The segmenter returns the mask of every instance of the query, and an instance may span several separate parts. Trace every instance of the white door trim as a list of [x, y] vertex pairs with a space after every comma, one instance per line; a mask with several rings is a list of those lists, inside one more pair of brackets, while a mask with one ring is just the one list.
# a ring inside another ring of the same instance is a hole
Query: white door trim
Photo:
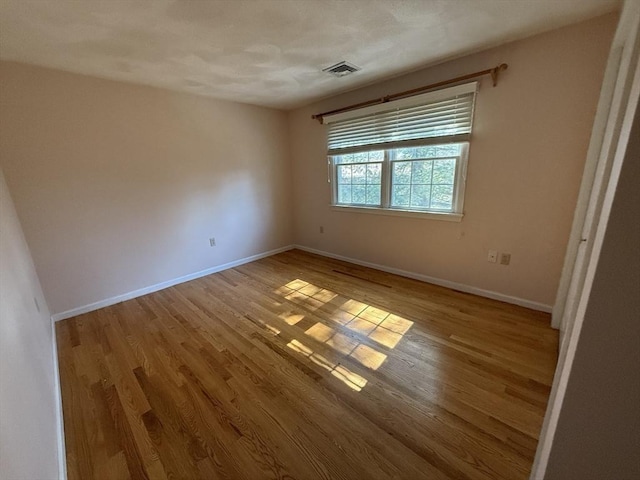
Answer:
[[[640, 52], [640, 2], [636, 0], [627, 0], [625, 4], [616, 36], [619, 41], [622, 34], [626, 50], [631, 51], [629, 56], [624, 51], [618, 72], [626, 77], [622, 83], [629, 86], [627, 95], [616, 97], [621, 103], [617, 108], [621, 109], [622, 115], [614, 118], [609, 115], [608, 121], [615, 121], [619, 124], [612, 129], [613, 135], [612, 140], [613, 156], [608, 180], [603, 186], [602, 193], [599, 197], [601, 207], [598, 214], [592, 219], [594, 223], [592, 247], [584, 263], [584, 280], [578, 292], [574, 317], [569, 319], [571, 324], [561, 348], [551, 393], [530, 478], [536, 480], [544, 480], [551, 452], [560, 414], [579, 340], [601, 249], [622, 165], [626, 152], [635, 113], [639, 105], [640, 93], [640, 64], [638, 60]], [[622, 63], [626, 60], [630, 61], [626, 69]], [[612, 105], [612, 112], [616, 106]]]
[[586, 270], [584, 262], [593, 248], [595, 222], [599, 217], [604, 193], [610, 174], [617, 141], [631, 86], [631, 80], [638, 54], [637, 50], [633, 48], [638, 32], [633, 27], [633, 4], [637, 5], [637, 0], [630, 0], [622, 12], [618, 28], [614, 37], [604, 77], [587, 155], [580, 189], [560, 281], [552, 313], [552, 327], [561, 329], [561, 345], [569, 330], [577, 308], [578, 294], [582, 288]]

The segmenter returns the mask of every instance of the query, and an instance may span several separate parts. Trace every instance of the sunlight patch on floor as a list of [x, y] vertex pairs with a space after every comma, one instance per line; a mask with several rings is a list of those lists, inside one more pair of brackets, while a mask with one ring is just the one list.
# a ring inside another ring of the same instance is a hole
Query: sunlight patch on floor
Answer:
[[387, 311], [350, 298], [343, 297], [336, 293], [300, 279], [296, 279], [281, 287], [276, 291], [295, 303], [302, 305], [314, 311], [330, 303], [335, 306], [335, 310], [330, 313], [326, 307], [322, 310], [327, 312], [331, 320], [373, 340], [379, 344], [389, 348], [394, 348], [413, 325], [413, 322], [400, 316]]
[[343, 365], [334, 363], [325, 357], [315, 352], [307, 346], [295, 339], [287, 344], [288, 347], [297, 352], [307, 357], [316, 364], [325, 369], [352, 389], [356, 391], [361, 391], [363, 387], [367, 384], [367, 380], [363, 377], [353, 372]]
[[[412, 321], [382, 309], [354, 299], [342, 296], [330, 290], [299, 279], [296, 279], [274, 290], [281, 296], [312, 311], [321, 310], [327, 315], [328, 319], [336, 323], [336, 328], [332, 328], [324, 323], [318, 322], [306, 330], [305, 334], [330, 347], [337, 352], [356, 361], [365, 367], [374, 370], [379, 369], [387, 359], [387, 355], [366, 344], [361, 343], [348, 332], [345, 328], [360, 335], [367, 337], [381, 346], [391, 349], [395, 348], [400, 341], [413, 325]], [[340, 379], [355, 390], [360, 390], [366, 385], [367, 380], [353, 372], [340, 363], [336, 363], [315, 352], [298, 340], [294, 339], [287, 346], [304, 355], [318, 365], [330, 371], [335, 377]], [[290, 325], [295, 325], [304, 319], [304, 315], [287, 312], [279, 317]]]
[[324, 324], [318, 322], [307, 330], [305, 333], [321, 343], [325, 343], [340, 353], [355, 360], [364, 366], [373, 370], [377, 370], [387, 358], [387, 355], [376, 350], [332, 329]]
[[278, 316], [288, 324], [293, 326], [299, 322], [303, 319], [304, 319], [304, 315], [299, 314], [287, 313], [283, 313]]

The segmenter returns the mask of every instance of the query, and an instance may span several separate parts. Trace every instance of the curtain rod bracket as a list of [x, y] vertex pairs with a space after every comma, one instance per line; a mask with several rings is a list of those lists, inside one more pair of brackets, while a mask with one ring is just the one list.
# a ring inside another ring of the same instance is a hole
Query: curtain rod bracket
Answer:
[[491, 76], [493, 83], [493, 87], [497, 86], [499, 74], [502, 70], [506, 70], [508, 68], [508, 64], [503, 63], [498, 66], [492, 69], [491, 70]]

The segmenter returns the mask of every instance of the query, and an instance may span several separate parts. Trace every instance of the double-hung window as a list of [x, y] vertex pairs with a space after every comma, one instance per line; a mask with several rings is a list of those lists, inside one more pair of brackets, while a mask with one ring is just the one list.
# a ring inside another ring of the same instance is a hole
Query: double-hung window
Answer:
[[340, 207], [359, 207], [377, 211], [448, 214], [459, 219], [462, 213], [467, 157], [472, 127], [473, 113], [477, 84], [475, 82], [357, 110], [326, 116], [322, 121], [329, 124], [328, 143], [328, 154], [333, 205]]

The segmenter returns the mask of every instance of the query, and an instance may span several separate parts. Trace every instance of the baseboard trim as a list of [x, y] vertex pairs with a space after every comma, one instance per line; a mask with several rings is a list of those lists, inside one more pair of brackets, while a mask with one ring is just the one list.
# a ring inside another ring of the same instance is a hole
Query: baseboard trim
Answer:
[[62, 320], [93, 311], [128, 300], [151, 293], [182, 283], [189, 281], [257, 260], [293, 249], [294, 245], [289, 245], [280, 248], [243, 258], [180, 277], [143, 288], [86, 305], [51, 315], [53, 322], [57, 322]]
[[58, 357], [57, 338], [55, 328], [55, 323], [51, 321], [52, 335], [53, 363], [54, 371], [54, 380], [56, 411], [57, 436], [58, 458], [58, 480], [67, 480], [66, 451], [66, 446], [64, 430], [64, 425], [60, 376]]
[[301, 245], [294, 245], [294, 248], [319, 255], [371, 268], [398, 275], [449, 288], [455, 290], [509, 303], [548, 313], [552, 313], [552, 306], [545, 304], [484, 289], [452, 281], [429, 276], [357, 259], [336, 254]]
[[173, 286], [182, 283], [244, 264], [296, 248], [305, 251], [327, 257], [336, 259], [422, 281], [449, 288], [455, 290], [501, 301], [548, 313], [552, 313], [552, 306], [545, 304], [484, 289], [452, 281], [400, 269], [320, 250], [302, 245], [294, 244], [236, 260], [207, 269], [113, 297], [55, 314], [51, 316], [53, 322], [59, 321], [89, 312]]

